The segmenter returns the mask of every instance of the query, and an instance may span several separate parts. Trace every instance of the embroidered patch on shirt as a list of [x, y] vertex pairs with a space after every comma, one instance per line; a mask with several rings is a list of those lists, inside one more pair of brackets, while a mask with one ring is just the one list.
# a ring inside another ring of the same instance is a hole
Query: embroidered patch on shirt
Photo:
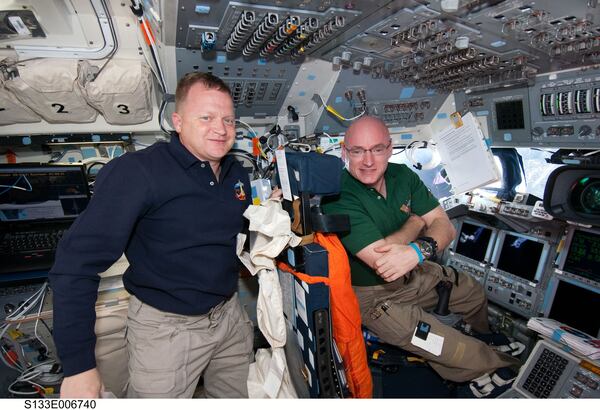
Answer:
[[403, 204], [400, 207], [400, 211], [407, 214], [411, 214], [412, 210], [411, 211], [412, 200], [412, 196], [409, 196], [408, 200]]
[[244, 185], [239, 179], [238, 182], [234, 185], [235, 193], [239, 201], [244, 201], [246, 200], [246, 195], [244, 189]]

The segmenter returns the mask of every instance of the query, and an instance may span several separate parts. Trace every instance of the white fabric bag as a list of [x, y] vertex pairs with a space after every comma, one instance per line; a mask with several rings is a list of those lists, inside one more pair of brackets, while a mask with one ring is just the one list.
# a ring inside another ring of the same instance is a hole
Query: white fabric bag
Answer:
[[243, 252], [243, 246], [245, 239], [245, 234], [239, 234], [237, 251], [240, 259], [253, 275], [258, 275], [259, 285], [259, 291], [257, 305], [257, 321], [261, 331], [271, 346], [271, 349], [260, 349], [256, 354], [256, 362], [251, 364], [248, 380], [248, 386], [249, 396], [253, 398], [297, 398], [287, 367], [284, 349], [286, 341], [286, 328], [283, 313], [283, 303], [281, 289], [274, 259], [288, 245], [297, 246], [302, 240], [291, 232], [291, 224], [289, 216], [283, 209], [279, 201], [270, 199], [259, 206], [252, 205], [245, 211], [244, 215], [250, 222], [249, 230], [252, 239], [250, 252]]
[[17, 63], [18, 77], [10, 79], [5, 82], [5, 87], [14, 93], [17, 98], [46, 121], [50, 123], [85, 123], [94, 122], [98, 112], [87, 104], [82, 91], [77, 60], [57, 59], [37, 59]]
[[[11, 91], [4, 87], [5, 80], [0, 74], [0, 125], [7, 125], [17, 123], [32, 123], [41, 121], [40, 117], [19, 101]], [[0, 59], [2, 63], [7, 62], [10, 64], [9, 60], [5, 59]]]
[[[102, 113], [107, 123], [118, 125], [138, 124], [151, 120], [153, 115], [152, 99], [151, 95], [152, 89], [152, 76], [150, 68], [144, 62], [135, 60], [111, 60], [101, 69], [96, 79], [85, 82], [85, 93], [88, 103]], [[82, 65], [84, 72], [97, 71], [97, 69], [85, 61]]]

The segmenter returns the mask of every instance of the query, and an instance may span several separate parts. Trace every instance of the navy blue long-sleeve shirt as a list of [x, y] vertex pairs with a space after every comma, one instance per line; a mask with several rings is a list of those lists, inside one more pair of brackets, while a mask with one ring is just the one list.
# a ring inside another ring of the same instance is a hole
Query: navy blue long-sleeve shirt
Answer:
[[160, 310], [185, 315], [205, 314], [213, 307], [233, 295], [237, 287], [239, 265], [235, 250], [236, 236], [244, 227], [243, 212], [251, 202], [249, 176], [234, 158], [226, 157], [222, 160], [219, 181], [215, 177], [209, 163], [198, 160], [173, 136], [170, 143], [158, 143], [148, 148], [116, 158], [100, 170], [95, 183], [94, 195], [87, 208], [66, 233], [58, 246], [55, 263], [49, 275], [54, 295], [54, 338], [66, 377], [77, 374], [95, 367], [95, 306], [100, 272], [104, 271], [125, 252], [130, 265], [123, 278], [126, 290], [142, 301]]

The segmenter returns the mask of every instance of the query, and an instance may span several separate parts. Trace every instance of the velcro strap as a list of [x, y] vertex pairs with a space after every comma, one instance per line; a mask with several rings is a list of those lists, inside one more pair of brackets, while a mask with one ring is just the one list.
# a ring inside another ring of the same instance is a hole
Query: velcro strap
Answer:
[[504, 379], [496, 373], [494, 373], [492, 377], [492, 381], [495, 385], [500, 387], [511, 383], [516, 379], [516, 376], [512, 378], [508, 379]]

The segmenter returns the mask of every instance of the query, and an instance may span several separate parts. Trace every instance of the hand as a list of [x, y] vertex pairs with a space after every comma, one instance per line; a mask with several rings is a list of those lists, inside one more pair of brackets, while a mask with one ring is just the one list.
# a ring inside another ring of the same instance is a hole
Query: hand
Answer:
[[73, 376], [65, 377], [61, 385], [60, 394], [60, 398], [99, 398], [102, 387], [101, 379], [99, 373], [96, 368], [94, 368]]
[[407, 245], [393, 244], [387, 244], [374, 249], [375, 252], [382, 254], [382, 256], [376, 260], [374, 264], [376, 272], [379, 276], [387, 282], [392, 282], [403, 276], [419, 264], [419, 258], [415, 250], [411, 247]]

